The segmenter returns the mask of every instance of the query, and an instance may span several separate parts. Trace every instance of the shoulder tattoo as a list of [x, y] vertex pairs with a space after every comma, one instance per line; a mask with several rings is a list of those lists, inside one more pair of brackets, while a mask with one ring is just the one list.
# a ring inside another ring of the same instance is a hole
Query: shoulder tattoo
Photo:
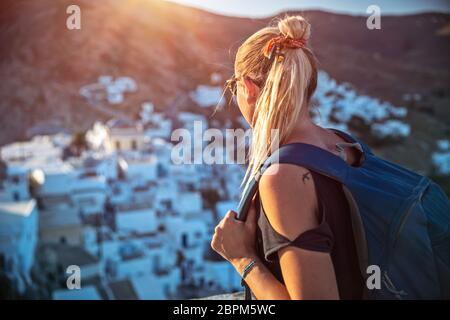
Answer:
[[302, 180], [305, 185], [308, 179], [309, 181], [311, 178], [311, 174], [309, 171], [305, 173], [302, 176]]

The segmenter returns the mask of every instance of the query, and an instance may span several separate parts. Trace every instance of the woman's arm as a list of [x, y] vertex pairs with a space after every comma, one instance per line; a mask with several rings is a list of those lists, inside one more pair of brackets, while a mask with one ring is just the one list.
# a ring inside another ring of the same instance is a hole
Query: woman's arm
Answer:
[[263, 264], [260, 259], [256, 257], [243, 258], [232, 263], [240, 275], [248, 263], [253, 259], [257, 262], [255, 265], [245, 278], [246, 283], [250, 288], [255, 297], [259, 300], [289, 300], [291, 299], [285, 285], [278, 281], [275, 277]]
[[[286, 286], [279, 282], [261, 262], [257, 257], [254, 245], [256, 229], [256, 213], [253, 205], [245, 222], [237, 220], [235, 212], [229, 211], [216, 227], [211, 243], [212, 248], [231, 263], [240, 274], [248, 263], [253, 259], [257, 260], [256, 264], [246, 277], [246, 282], [258, 300], [273, 299], [339, 299], [334, 270], [330, 255], [326, 253], [305, 250], [291, 246], [286, 246], [278, 251], [283, 276]], [[269, 220], [275, 230], [292, 241], [300, 234], [318, 226], [316, 214], [317, 202], [314, 186], [311, 175], [305, 168], [283, 164], [270, 166], [262, 177], [259, 186], [260, 197]]]
[[[316, 215], [318, 203], [313, 179], [310, 172], [304, 168], [287, 164], [278, 164], [269, 167], [262, 177], [259, 186], [260, 197], [266, 214], [271, 225], [280, 234], [292, 241], [299, 235], [320, 225]], [[292, 246], [286, 246], [278, 251], [279, 258], [284, 281], [289, 295], [293, 299], [338, 299], [339, 297], [333, 264], [329, 253], [306, 250]]]

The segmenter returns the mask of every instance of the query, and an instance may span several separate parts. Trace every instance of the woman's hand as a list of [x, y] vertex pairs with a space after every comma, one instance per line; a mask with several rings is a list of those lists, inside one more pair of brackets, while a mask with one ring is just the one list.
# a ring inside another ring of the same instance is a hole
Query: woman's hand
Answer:
[[215, 228], [215, 232], [212, 238], [211, 245], [212, 249], [218, 253], [237, 268], [242, 264], [242, 261], [251, 258], [256, 257], [255, 243], [256, 233], [256, 211], [253, 203], [250, 208], [245, 222], [236, 219], [237, 217], [236, 212], [230, 210]]

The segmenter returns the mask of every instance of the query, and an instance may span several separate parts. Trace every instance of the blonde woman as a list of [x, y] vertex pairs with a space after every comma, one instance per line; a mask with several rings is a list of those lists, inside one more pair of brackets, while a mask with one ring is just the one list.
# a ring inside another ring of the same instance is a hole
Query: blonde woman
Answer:
[[[363, 293], [363, 280], [359, 270], [347, 200], [339, 183], [327, 177], [298, 166], [287, 164], [277, 164], [270, 167], [259, 180], [259, 192], [245, 222], [237, 220], [235, 212], [229, 211], [215, 229], [211, 244], [212, 248], [228, 260], [244, 278], [255, 299], [360, 299]], [[342, 157], [351, 165], [357, 164], [362, 154], [357, 149], [347, 148], [344, 155], [336, 148], [337, 144], [346, 142], [332, 131], [322, 128], [311, 121], [308, 108], [317, 83], [317, 69], [315, 57], [308, 45], [310, 34], [310, 25], [302, 16], [290, 16], [279, 21], [277, 26], [263, 28], [246, 40], [238, 50], [235, 63], [235, 75], [229, 83], [244, 117], [252, 128], [253, 138], [250, 155], [250, 165], [245, 179], [252, 178], [277, 142], [281, 145], [298, 142], [311, 144]], [[278, 129], [279, 141], [270, 141], [271, 129]]]

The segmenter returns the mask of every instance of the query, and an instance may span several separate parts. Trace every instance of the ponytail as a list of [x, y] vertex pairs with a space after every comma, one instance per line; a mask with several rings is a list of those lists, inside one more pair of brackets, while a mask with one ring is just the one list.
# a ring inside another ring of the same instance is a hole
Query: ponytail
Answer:
[[254, 34], [239, 48], [236, 58], [236, 68], [243, 76], [248, 76], [262, 84], [260, 94], [256, 102], [252, 121], [253, 125], [253, 134], [249, 157], [249, 164], [243, 184], [247, 184], [257, 173], [264, 160], [284, 142], [291, 132], [300, 114], [307, 107], [311, 97], [315, 90], [317, 82], [317, 69], [315, 57], [311, 50], [304, 46], [310, 36], [310, 25], [302, 16], [291, 16], [279, 21], [277, 27], [267, 27]]

